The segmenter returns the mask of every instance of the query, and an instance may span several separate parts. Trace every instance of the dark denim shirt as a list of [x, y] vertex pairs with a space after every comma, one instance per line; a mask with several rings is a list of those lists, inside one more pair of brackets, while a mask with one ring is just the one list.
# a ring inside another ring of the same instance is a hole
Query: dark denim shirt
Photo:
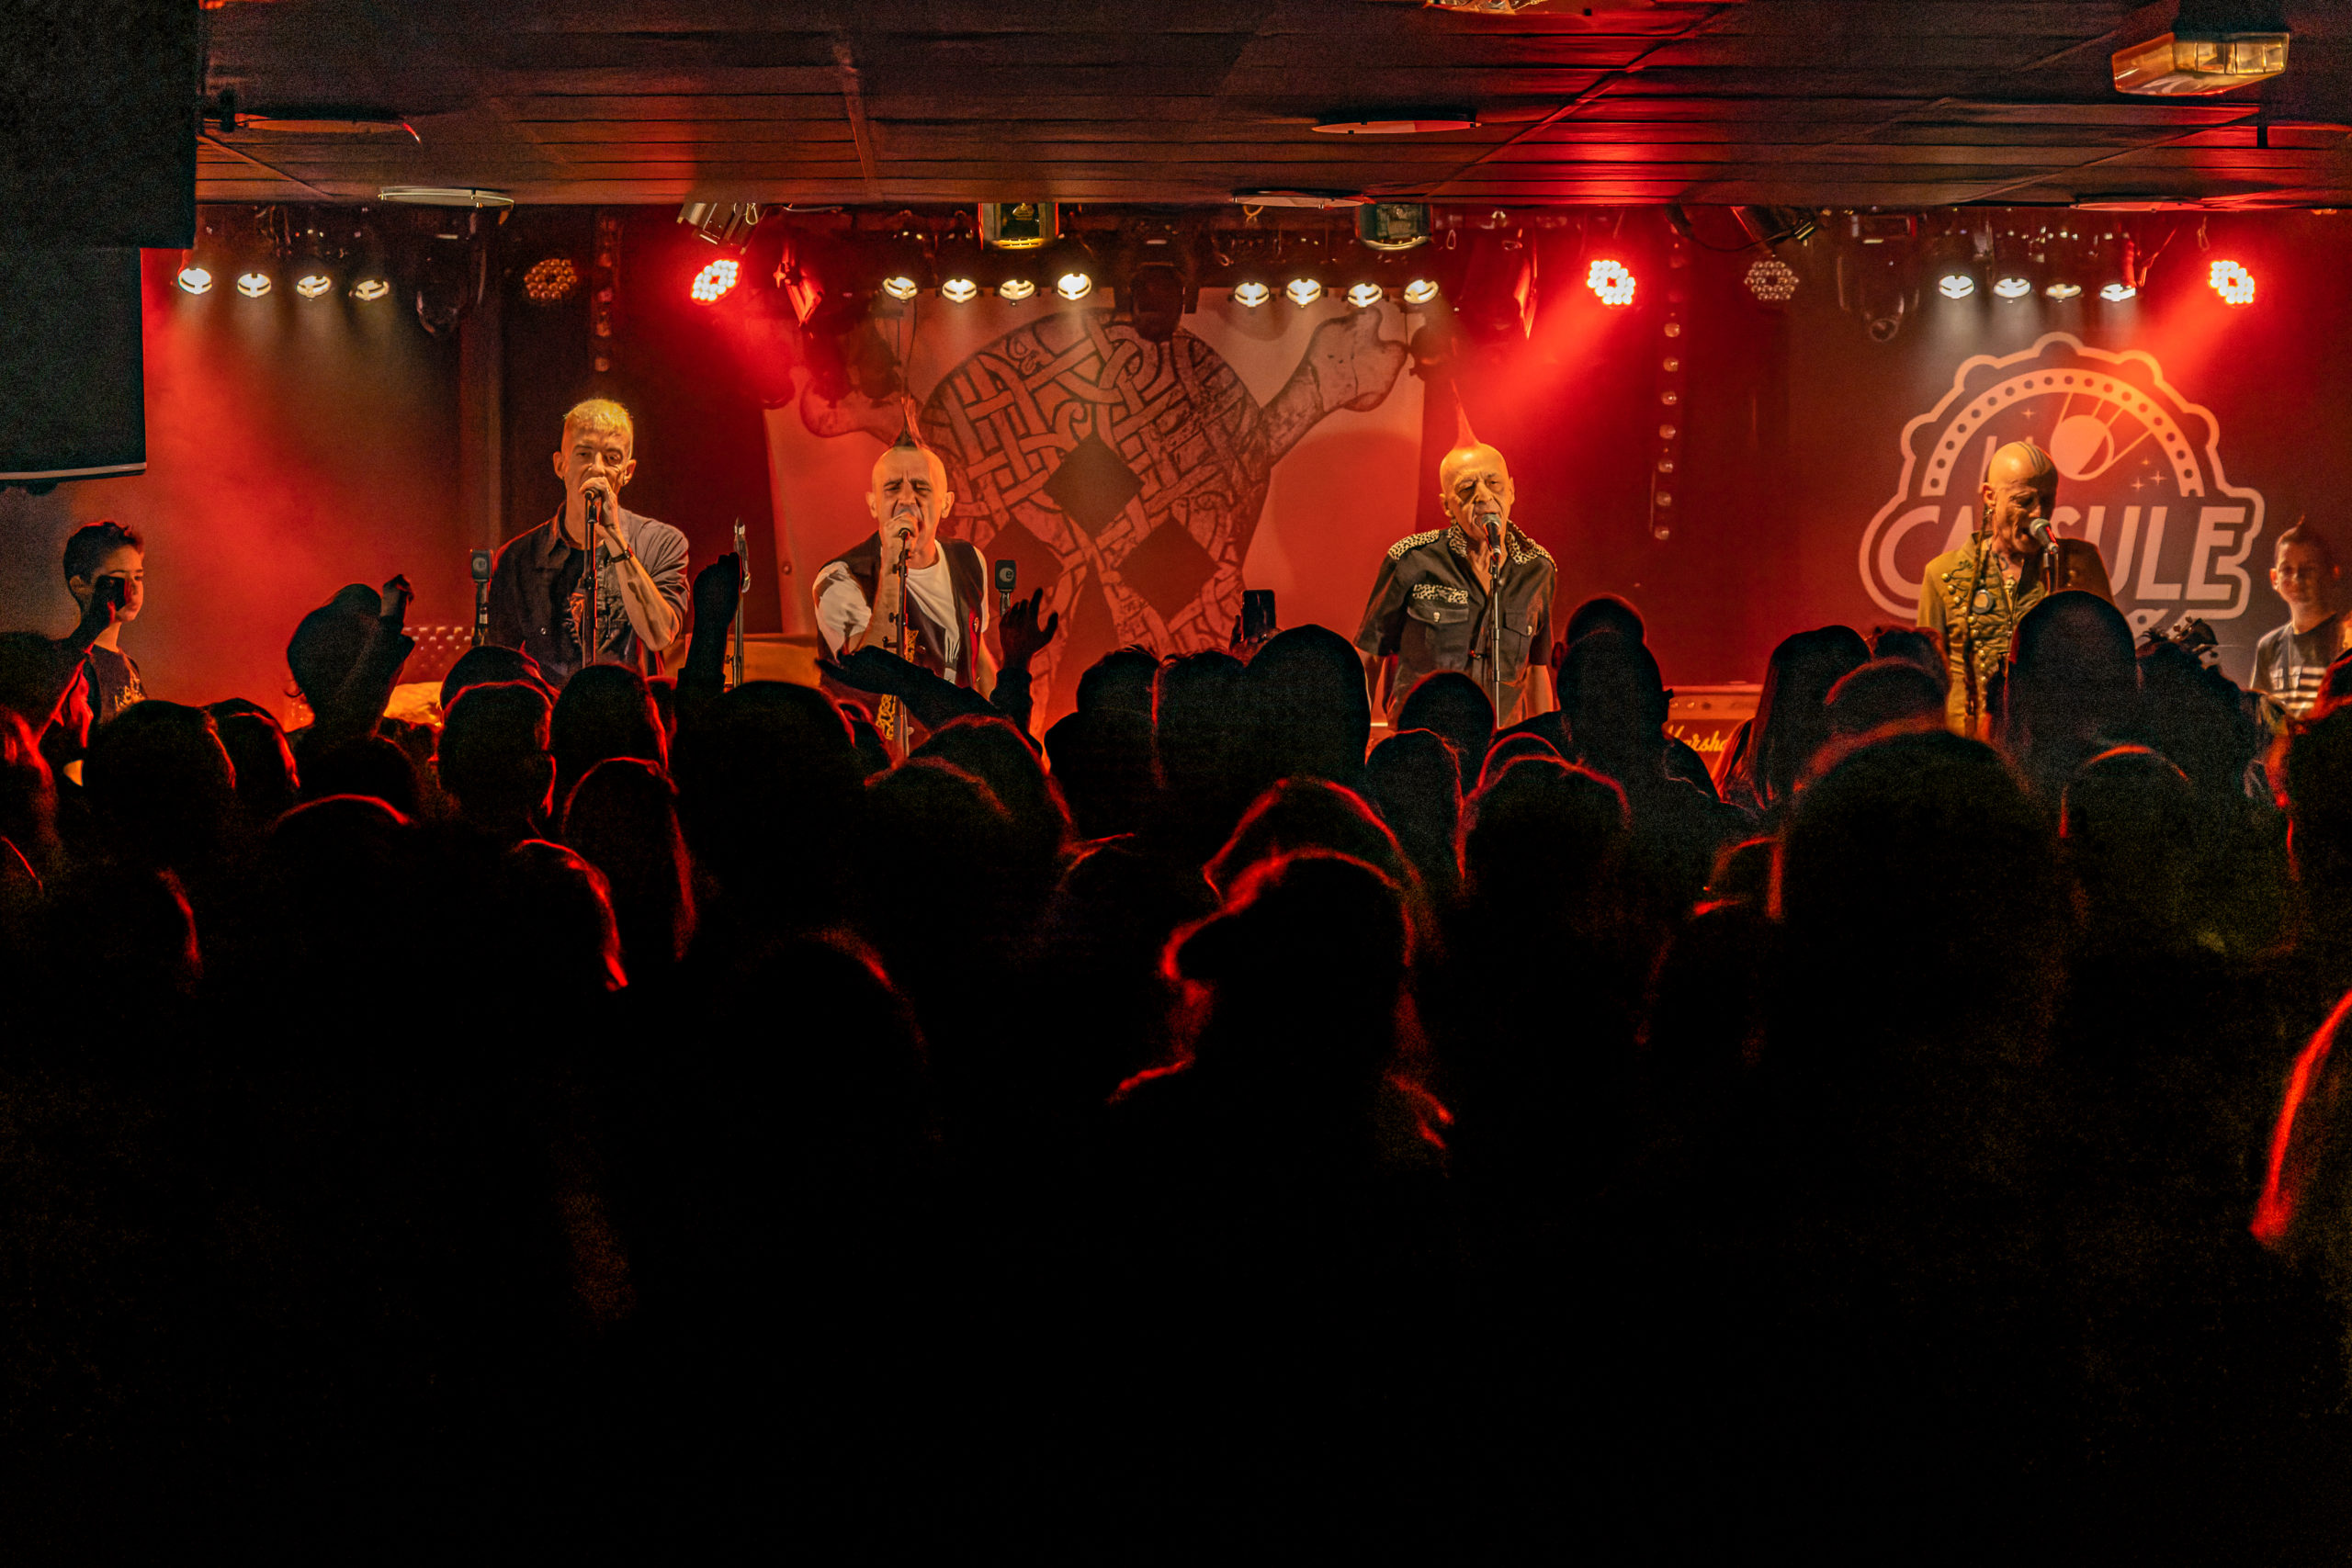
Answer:
[[[560, 514], [506, 543], [497, 558], [489, 592], [489, 642], [529, 653], [558, 688], [584, 663], [564, 604], [557, 601], [557, 586], [574, 551], [562, 533]], [[620, 532], [683, 626], [686, 613], [688, 547], [684, 533], [667, 525], [632, 513], [619, 509]], [[599, 661], [628, 663], [650, 675], [656, 672], [654, 651], [643, 649], [628, 617], [619, 585], [620, 560], [607, 550], [599, 549], [598, 579]]]

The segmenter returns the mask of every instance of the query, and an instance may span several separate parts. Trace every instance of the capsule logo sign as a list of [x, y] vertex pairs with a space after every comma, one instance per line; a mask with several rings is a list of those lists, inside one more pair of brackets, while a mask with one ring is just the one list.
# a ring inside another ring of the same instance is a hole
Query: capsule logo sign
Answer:
[[1906, 619], [1915, 616], [1924, 568], [1937, 554], [1964, 547], [1978, 525], [1979, 486], [1990, 454], [2006, 442], [2030, 438], [2050, 452], [2061, 473], [2054, 529], [2098, 547], [2119, 605], [2138, 633], [2191, 614], [2217, 622], [2243, 615], [2253, 589], [2247, 563], [2263, 525], [2264, 500], [2258, 491], [2228, 483], [2222, 464], [2218, 420], [2171, 387], [2155, 357], [2143, 351], [2114, 353], [2088, 347], [2069, 333], [2050, 333], [2021, 354], [1966, 359], [1935, 408], [1908, 421], [1901, 437], [1902, 469], [1895, 493], [1873, 517], [1861, 538], [1858, 562], [1862, 582], [1880, 608]]

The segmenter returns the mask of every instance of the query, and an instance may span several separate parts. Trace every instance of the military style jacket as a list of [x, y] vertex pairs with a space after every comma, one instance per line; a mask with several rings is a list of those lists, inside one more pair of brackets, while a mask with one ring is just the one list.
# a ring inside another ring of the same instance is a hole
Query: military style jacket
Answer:
[[[1990, 711], [1985, 694], [2005, 671], [2014, 630], [2025, 613], [2052, 592], [2043, 580], [2043, 558], [2038, 551], [2029, 556], [2014, 582], [2009, 580], [1986, 532], [1978, 531], [1966, 547], [1935, 557], [1923, 574], [1917, 625], [1937, 632], [1943, 642], [1950, 682], [1946, 722], [1955, 733], [1984, 736]], [[2113, 594], [2098, 547], [2081, 539], [2060, 539], [2058, 549], [2058, 589], [2087, 591], [2112, 604]], [[1971, 728], [1972, 697], [1975, 724]]]
[[1471, 560], [1477, 547], [1457, 526], [1408, 536], [1388, 548], [1366, 608], [1355, 646], [1369, 657], [1396, 656], [1398, 663], [1385, 705], [1391, 720], [1413, 685], [1437, 671], [1461, 671], [1488, 688], [1492, 639], [1488, 615], [1498, 603], [1502, 620], [1500, 726], [1526, 717], [1529, 661], [1548, 661], [1552, 633], [1552, 606], [1556, 571], [1553, 558], [1514, 525], [1505, 525], [1506, 561], [1494, 596], [1480, 585]]

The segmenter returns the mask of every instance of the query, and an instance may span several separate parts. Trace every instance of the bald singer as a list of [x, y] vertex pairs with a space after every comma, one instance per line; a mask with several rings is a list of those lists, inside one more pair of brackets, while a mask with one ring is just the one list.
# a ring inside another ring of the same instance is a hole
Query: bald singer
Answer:
[[[1440, 463], [1440, 497], [1451, 525], [1445, 529], [1406, 536], [1389, 547], [1367, 604], [1356, 645], [1364, 660], [1371, 702], [1392, 719], [1417, 682], [1438, 671], [1464, 671], [1494, 698], [1498, 727], [1550, 711], [1555, 705], [1549, 657], [1555, 568], [1553, 558], [1510, 521], [1516, 494], [1502, 454], [1471, 437], [1464, 423], [1462, 442]], [[1499, 660], [1496, 660], [1495, 615], [1501, 616]]]
[[1950, 673], [1946, 721], [1954, 733], [1984, 739], [1991, 717], [1986, 688], [2006, 667], [2014, 629], [2024, 614], [2052, 592], [2080, 589], [2112, 604], [2113, 593], [2098, 547], [2081, 539], [2057, 538], [2050, 526], [2060, 475], [2049, 454], [2030, 440], [2002, 446], [1992, 455], [1980, 492], [1982, 525], [1964, 547], [1941, 554], [1929, 562], [1923, 576], [1917, 624], [1940, 636]]
[[967, 541], [939, 538], [938, 530], [954, 505], [944, 463], [907, 430], [880, 455], [873, 468], [866, 502], [877, 531], [820, 570], [812, 587], [818, 623], [829, 659], [866, 648], [892, 649], [900, 616], [906, 619], [905, 657], [931, 672], [989, 695], [995, 686], [995, 666], [979, 637], [989, 626], [986, 570], [978, 550]]

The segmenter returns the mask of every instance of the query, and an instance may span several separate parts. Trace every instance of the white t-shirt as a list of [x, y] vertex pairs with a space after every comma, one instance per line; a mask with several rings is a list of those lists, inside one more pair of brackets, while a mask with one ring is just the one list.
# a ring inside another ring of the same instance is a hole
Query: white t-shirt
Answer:
[[[846, 565], [836, 560], [820, 571], [815, 592], [818, 623], [830, 656], [836, 657], [865, 631], [871, 619], [871, 607]], [[959, 668], [962, 629], [956, 611], [954, 591], [946, 550], [943, 547], [931, 567], [910, 569], [905, 579], [908, 596], [933, 624], [944, 629], [944, 664], [950, 671]], [[990, 626], [989, 594], [982, 592], [978, 608], [983, 632]]]

